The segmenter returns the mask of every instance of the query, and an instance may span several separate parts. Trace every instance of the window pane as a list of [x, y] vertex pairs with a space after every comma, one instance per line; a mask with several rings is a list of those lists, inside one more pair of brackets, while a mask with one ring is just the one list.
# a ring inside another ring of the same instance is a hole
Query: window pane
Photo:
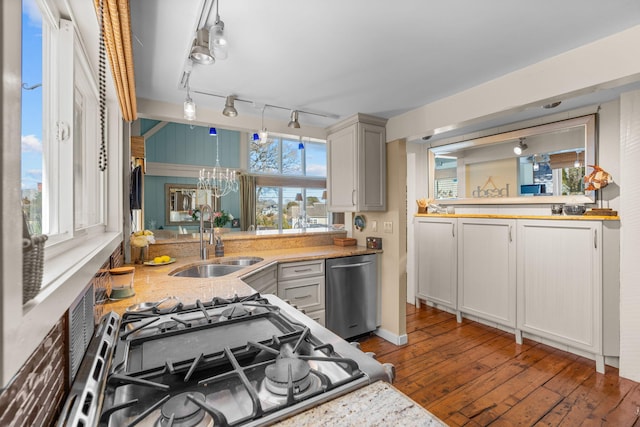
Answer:
[[[302, 188], [283, 188], [282, 191], [283, 195], [282, 199], [283, 207], [283, 214], [282, 212], [283, 219], [282, 223], [283, 225], [283, 229], [294, 228], [302, 228], [305, 226], [304, 215], [304, 197]], [[303, 200], [297, 200], [302, 198]]]
[[306, 226], [309, 227], [326, 227], [328, 224], [328, 217], [326, 207], [326, 200], [323, 199], [324, 189], [307, 189], [306, 192], [305, 206]]
[[305, 142], [306, 171], [305, 175], [309, 176], [326, 177], [327, 173], [326, 168], [327, 161], [326, 144], [318, 142]]
[[282, 139], [282, 175], [303, 175], [302, 155], [304, 150], [299, 149], [300, 141], [295, 140]]
[[255, 172], [275, 174], [279, 174], [279, 151], [278, 149], [279, 145], [277, 141], [271, 141], [263, 144], [259, 140], [250, 142], [249, 159], [249, 170]]
[[43, 75], [42, 68], [43, 46], [43, 24], [40, 12], [35, 2], [22, 1], [22, 29], [22, 127], [21, 131], [22, 139], [21, 183], [23, 208], [32, 235], [43, 233], [42, 220], [42, 193], [43, 149], [42, 139], [43, 131]]
[[271, 229], [279, 229], [280, 213], [279, 205], [280, 191], [278, 187], [257, 187], [256, 192], [256, 227], [258, 230]]

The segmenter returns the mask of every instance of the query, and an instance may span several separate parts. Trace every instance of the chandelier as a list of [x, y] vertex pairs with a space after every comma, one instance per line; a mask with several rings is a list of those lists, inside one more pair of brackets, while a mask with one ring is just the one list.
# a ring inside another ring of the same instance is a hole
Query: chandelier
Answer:
[[238, 192], [239, 186], [235, 171], [228, 168], [224, 168], [220, 166], [219, 158], [218, 139], [216, 128], [210, 128], [209, 134], [216, 137], [216, 160], [215, 165], [212, 170], [208, 171], [204, 168], [200, 170], [197, 188], [199, 192], [204, 192], [218, 198], [223, 197], [232, 192]]

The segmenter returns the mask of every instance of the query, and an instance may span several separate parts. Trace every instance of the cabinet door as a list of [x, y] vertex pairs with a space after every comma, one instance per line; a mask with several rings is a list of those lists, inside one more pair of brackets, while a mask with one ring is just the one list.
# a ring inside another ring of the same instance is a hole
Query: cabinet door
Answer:
[[517, 324], [520, 329], [580, 349], [602, 355], [601, 333], [602, 311], [601, 307], [602, 295], [601, 264], [602, 224], [594, 221], [550, 221], [518, 220], [517, 282], [518, 300]]
[[245, 283], [253, 288], [257, 292], [264, 294], [277, 294], [277, 265], [272, 265], [256, 272], [253, 272], [248, 275], [241, 278]]
[[458, 310], [464, 313], [472, 314], [481, 318], [512, 327], [516, 327], [516, 265], [515, 220], [505, 220], [461, 218], [458, 223]]
[[418, 288], [416, 292], [418, 297], [455, 309], [457, 301], [456, 280], [457, 258], [456, 229], [456, 219], [434, 218], [430, 219], [420, 218], [417, 222], [417, 244]]
[[328, 207], [330, 211], [345, 212], [356, 212], [356, 193], [357, 159], [356, 155], [357, 143], [357, 127], [355, 124], [327, 136], [327, 151], [328, 163], [327, 178], [328, 200]]
[[358, 126], [358, 179], [356, 188], [357, 202], [357, 211], [382, 211], [386, 210], [386, 151], [385, 128], [380, 126], [361, 122]]

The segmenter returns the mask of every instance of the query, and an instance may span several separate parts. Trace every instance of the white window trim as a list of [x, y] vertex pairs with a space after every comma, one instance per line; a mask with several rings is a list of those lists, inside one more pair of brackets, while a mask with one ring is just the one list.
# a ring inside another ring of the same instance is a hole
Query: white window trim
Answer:
[[[20, 207], [20, 137], [21, 133], [20, 122], [14, 118], [20, 116], [20, 75], [21, 51], [15, 48], [15, 35], [21, 32], [21, 2], [0, 2], [0, 22], [5, 42], [0, 50], [3, 79], [2, 115], [0, 121], [4, 143], [0, 159], [0, 171], [5, 189], [0, 196], [2, 200], [2, 227], [0, 261], [1, 288], [0, 309], [0, 328], [2, 344], [0, 351], [0, 388], [7, 385], [90, 281], [101, 266], [122, 242], [123, 214], [123, 149], [122, 136], [124, 131], [116, 100], [111, 99], [115, 92], [108, 77], [111, 113], [107, 118], [110, 138], [108, 145], [109, 167], [104, 178], [107, 182], [106, 219], [105, 224], [82, 233], [69, 250], [56, 254], [53, 246], [47, 248], [47, 261], [53, 268], [47, 265], [44, 281], [49, 284], [40, 294], [26, 304], [22, 305], [22, 220]], [[47, 10], [43, 19], [57, 14]], [[50, 102], [57, 97], [53, 94], [42, 102]]]

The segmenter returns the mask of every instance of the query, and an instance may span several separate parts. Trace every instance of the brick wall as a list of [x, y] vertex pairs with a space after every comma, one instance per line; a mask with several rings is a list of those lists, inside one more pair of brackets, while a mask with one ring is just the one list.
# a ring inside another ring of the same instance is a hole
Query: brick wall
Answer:
[[52, 425], [57, 419], [58, 413], [68, 389], [67, 381], [68, 373], [66, 334], [66, 314], [58, 322], [14, 378], [7, 388], [0, 395], [0, 426], [45, 426]]
[[[52, 329], [5, 389], [0, 391], [0, 426], [15, 427], [50, 426], [55, 425], [65, 399], [70, 387], [68, 383], [69, 369], [67, 326], [68, 313], [65, 314]], [[92, 280], [96, 289], [103, 288], [108, 277], [103, 270], [122, 265], [122, 247], [119, 246], [96, 274]]]

